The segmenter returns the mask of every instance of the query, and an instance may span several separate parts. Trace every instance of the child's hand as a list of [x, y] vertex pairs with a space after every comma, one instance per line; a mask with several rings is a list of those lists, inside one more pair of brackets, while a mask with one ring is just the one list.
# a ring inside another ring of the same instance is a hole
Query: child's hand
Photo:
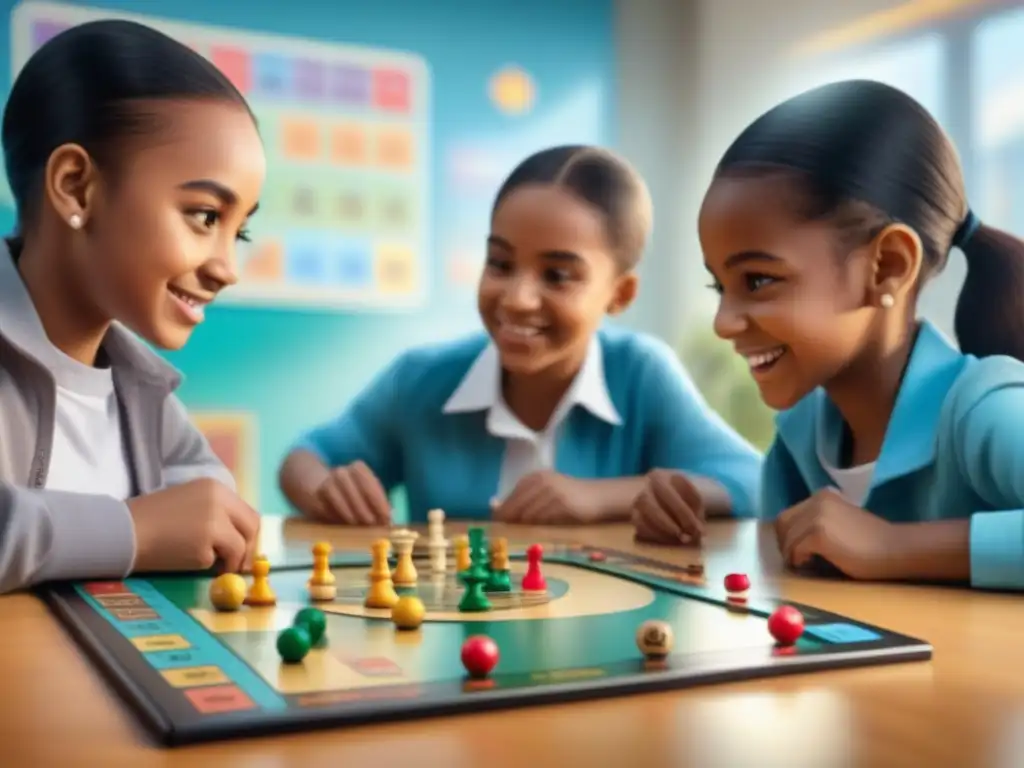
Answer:
[[688, 544], [700, 542], [704, 532], [705, 512], [703, 500], [698, 490], [683, 473], [669, 470], [654, 470], [648, 474], [644, 488], [634, 501], [632, 517], [637, 540], [650, 543], [667, 544]]
[[788, 509], [779, 515], [775, 523], [777, 537], [782, 555], [787, 565], [798, 568], [808, 565], [816, 554], [851, 578], [872, 580], [888, 578], [892, 569], [890, 554], [893, 542], [893, 527], [891, 523], [850, 503], [836, 490], [828, 488], [819, 491], [804, 501]]
[[200, 479], [129, 500], [128, 507], [134, 522], [136, 545], [135, 571], [146, 572], [181, 570], [186, 571], [210, 569], [219, 561], [226, 572], [242, 572], [251, 563], [257, 542], [260, 525], [260, 515], [227, 487], [211, 479]]
[[325, 480], [316, 491], [317, 506], [312, 512], [313, 516], [322, 522], [352, 525], [377, 526], [389, 524], [391, 519], [391, 505], [383, 486], [370, 468], [361, 460], [345, 466], [333, 469]]
[[495, 504], [493, 511], [494, 519], [504, 523], [539, 525], [566, 525], [597, 522], [601, 512], [601, 506], [595, 487], [588, 482], [547, 470], [527, 474], [519, 481], [506, 499]]

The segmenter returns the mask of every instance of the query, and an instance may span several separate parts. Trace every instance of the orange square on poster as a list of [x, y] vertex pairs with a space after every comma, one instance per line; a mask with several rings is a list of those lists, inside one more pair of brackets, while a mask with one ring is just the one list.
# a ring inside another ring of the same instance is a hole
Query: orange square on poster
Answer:
[[281, 133], [282, 149], [287, 158], [299, 160], [316, 160], [322, 155], [322, 145], [321, 128], [314, 120], [301, 118], [283, 118], [281, 124]]
[[212, 451], [231, 473], [238, 486], [239, 494], [251, 504], [257, 504], [255, 483], [257, 471], [256, 463], [256, 430], [254, 418], [245, 413], [192, 413], [192, 422], [207, 440]]
[[377, 152], [377, 164], [382, 167], [397, 170], [408, 170], [414, 165], [414, 143], [412, 135], [408, 130], [393, 128], [384, 128], [378, 133], [376, 146]]
[[365, 127], [357, 124], [335, 124], [331, 130], [331, 158], [334, 163], [348, 166], [363, 165], [367, 163], [369, 154], [367, 133]]

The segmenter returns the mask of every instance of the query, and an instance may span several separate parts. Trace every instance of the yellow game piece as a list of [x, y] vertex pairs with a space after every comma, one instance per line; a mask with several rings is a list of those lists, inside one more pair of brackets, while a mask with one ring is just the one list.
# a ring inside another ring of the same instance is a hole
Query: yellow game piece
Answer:
[[372, 562], [369, 574], [370, 585], [364, 600], [364, 606], [370, 608], [391, 609], [399, 599], [393, 584], [390, 570], [387, 560], [390, 543], [387, 539], [379, 539], [371, 545]]
[[210, 602], [217, 611], [236, 611], [242, 607], [246, 596], [246, 583], [243, 577], [234, 573], [226, 573], [215, 578], [210, 584], [209, 593]]
[[406, 595], [399, 598], [392, 608], [392, 620], [399, 630], [410, 630], [417, 629], [423, 622], [425, 615], [425, 608], [420, 598], [412, 595]]
[[270, 585], [269, 580], [270, 565], [266, 557], [261, 556], [254, 559], [252, 567], [253, 582], [245, 599], [244, 604], [255, 607], [271, 606], [276, 605], [276, 596]]
[[418, 574], [414, 564], [412, 555], [415, 542], [418, 537], [417, 533], [407, 531], [395, 541], [398, 558], [395, 569], [392, 573], [392, 582], [394, 586], [406, 587], [415, 586], [418, 578]]
[[307, 585], [311, 599], [315, 601], [331, 601], [335, 599], [337, 592], [335, 576], [330, 572], [329, 557], [332, 547], [328, 542], [318, 542], [312, 546], [313, 562], [313, 571]]
[[491, 549], [491, 569], [494, 571], [507, 571], [509, 568], [509, 558], [507, 546], [507, 540], [500, 538], [494, 540]]
[[456, 562], [456, 571], [461, 572], [469, 569], [472, 564], [468, 536], [464, 534], [454, 537], [454, 547]]

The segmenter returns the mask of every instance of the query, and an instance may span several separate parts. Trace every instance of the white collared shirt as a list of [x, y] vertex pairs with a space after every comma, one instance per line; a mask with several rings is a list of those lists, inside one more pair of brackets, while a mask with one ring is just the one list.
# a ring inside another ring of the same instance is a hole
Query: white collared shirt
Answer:
[[554, 468], [558, 430], [573, 407], [581, 406], [600, 419], [615, 425], [621, 424], [621, 418], [612, 401], [605, 380], [601, 345], [596, 336], [591, 341], [583, 365], [555, 410], [547, 426], [540, 432], [534, 431], [522, 423], [505, 402], [501, 386], [502, 375], [498, 349], [490, 343], [479, 356], [443, 408], [444, 414], [488, 410], [486, 425], [489, 433], [507, 440], [496, 499], [503, 499], [512, 491], [521, 478], [532, 472]]

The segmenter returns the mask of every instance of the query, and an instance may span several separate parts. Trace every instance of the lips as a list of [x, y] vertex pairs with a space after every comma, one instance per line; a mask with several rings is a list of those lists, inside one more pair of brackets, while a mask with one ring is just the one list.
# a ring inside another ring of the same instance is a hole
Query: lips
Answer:
[[205, 308], [210, 302], [210, 300], [188, 292], [174, 286], [169, 286], [168, 290], [170, 294], [179, 308], [188, 320], [194, 323], [202, 322], [205, 317]]

